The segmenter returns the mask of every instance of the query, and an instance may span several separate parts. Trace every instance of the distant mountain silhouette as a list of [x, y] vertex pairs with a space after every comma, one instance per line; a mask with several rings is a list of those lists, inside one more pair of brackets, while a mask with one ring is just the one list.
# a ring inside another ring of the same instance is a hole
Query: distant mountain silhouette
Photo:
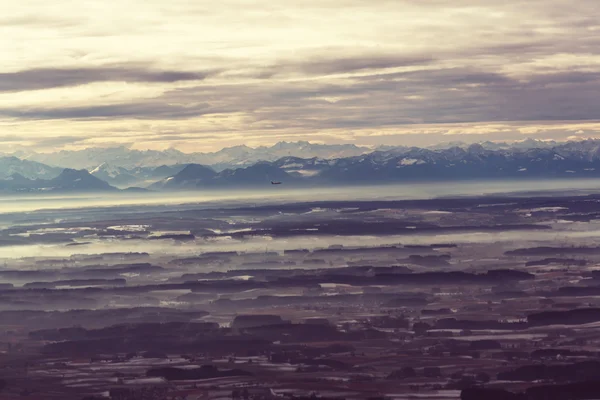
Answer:
[[[116, 163], [103, 162], [90, 169], [91, 175], [78, 175], [72, 172], [66, 177], [57, 168], [14, 157], [0, 157], [0, 166], [7, 168], [0, 175], [0, 190], [107, 190], [111, 187], [146, 187], [152, 190], [184, 190], [215, 187], [224, 188], [271, 186], [271, 182], [283, 182], [285, 187], [380, 184], [409, 182], [510, 179], [600, 178], [600, 140], [592, 139], [562, 143], [529, 139], [515, 143], [500, 143], [484, 142], [476, 144], [451, 143], [434, 148], [402, 147], [382, 147], [375, 151], [345, 145], [335, 146], [316, 145], [305, 142], [290, 143], [282, 142], [273, 146], [253, 149], [243, 145], [212, 153], [212, 161], [222, 161], [233, 154], [237, 158], [233, 167], [231, 158], [225, 163], [231, 167], [220, 169], [199, 162], [152, 165], [160, 161], [172, 159], [184, 160], [192, 156], [172, 150], [161, 152], [138, 152], [126, 149], [88, 149], [95, 158], [112, 157]], [[297, 154], [312, 154], [320, 151], [331, 156], [334, 149], [340, 154], [359, 153], [355, 155], [334, 158], [320, 157], [301, 157]], [[255, 161], [257, 154], [267, 154], [269, 158], [276, 154], [290, 153], [270, 161]], [[150, 164], [127, 168], [119, 165], [124, 159], [128, 165], [148, 160]]]
[[86, 170], [67, 169], [69, 168], [63, 170], [63, 171], [57, 178], [47, 181], [49, 185], [57, 190], [64, 191], [111, 191], [116, 189], [106, 182], [92, 175]]
[[215, 171], [208, 167], [197, 164], [189, 164], [177, 173], [150, 186], [151, 189], [190, 188], [198, 187], [210, 185], [217, 174]]
[[115, 191], [117, 189], [98, 178], [91, 175], [87, 170], [64, 169], [62, 173], [55, 178], [47, 180], [39, 179], [29, 179], [19, 174], [14, 174], [6, 180], [0, 180], [0, 190], [15, 192], [78, 192], [101, 191]]
[[41, 163], [33, 161], [20, 159], [13, 156], [7, 157], [0, 157], [0, 179], [9, 179], [12, 175], [17, 174], [29, 179], [50, 179], [58, 176], [61, 172], [62, 168], [51, 167]]
[[261, 162], [245, 168], [231, 169], [225, 170], [218, 174], [217, 181], [220, 183], [240, 185], [270, 184], [271, 181], [280, 181], [284, 182], [293, 180], [293, 178], [283, 169], [272, 163], [264, 162]]
[[173, 176], [187, 166], [178, 164], [170, 166], [164, 165], [157, 167], [137, 167], [132, 169], [128, 169], [103, 163], [97, 167], [90, 170], [91, 174], [105, 181], [114, 186], [121, 188], [129, 187], [133, 185], [140, 186], [146, 186], [164, 178]]
[[307, 158], [315, 157], [324, 158], [335, 158], [353, 156], [372, 151], [369, 147], [360, 147], [353, 144], [322, 144], [301, 141], [297, 142], [279, 142], [272, 146], [262, 146], [254, 148], [244, 145], [235, 146], [222, 149], [215, 152], [197, 153], [184, 153], [174, 149], [169, 149], [161, 151], [151, 150], [142, 151], [130, 149], [126, 147], [94, 148], [72, 151], [65, 150], [53, 153], [22, 152], [18, 154], [19, 158], [25, 158], [49, 165], [63, 167], [93, 169], [105, 163], [111, 166], [124, 168], [130, 170], [141, 167], [158, 167], [164, 165], [198, 164], [207, 165], [219, 171], [229, 168], [237, 168], [251, 165], [260, 161], [274, 161], [285, 156], [292, 155]]
[[296, 185], [325, 185], [380, 184], [405, 182], [467, 180], [514, 179], [588, 178], [600, 177], [600, 141], [589, 140], [581, 142], [571, 142], [553, 146], [544, 142], [544, 146], [537, 148], [528, 147], [538, 142], [532, 141], [519, 143], [519, 147], [503, 148], [491, 150], [482, 144], [474, 144], [464, 147], [457, 146], [435, 150], [420, 148], [397, 148], [349, 157], [328, 160], [314, 157], [306, 159], [298, 157], [287, 156], [271, 162], [259, 162], [250, 166], [227, 169], [217, 173], [206, 175], [207, 167], [187, 169], [167, 179], [162, 186], [166, 188], [191, 188], [216, 186], [227, 187], [254, 186], [268, 184], [272, 181], [292, 183]]
[[271, 163], [265, 162], [260, 162], [248, 167], [233, 169], [227, 169], [218, 173], [208, 167], [196, 164], [190, 164], [181, 171], [173, 176], [160, 181], [150, 187], [152, 189], [189, 189], [203, 187], [244, 187], [270, 184], [271, 181], [290, 181], [295, 179], [282, 169]]
[[115, 167], [110, 165], [106, 163], [102, 163], [102, 164], [88, 172], [94, 176], [113, 185], [120, 186], [129, 186], [137, 183], [141, 180], [126, 169], [121, 167]]

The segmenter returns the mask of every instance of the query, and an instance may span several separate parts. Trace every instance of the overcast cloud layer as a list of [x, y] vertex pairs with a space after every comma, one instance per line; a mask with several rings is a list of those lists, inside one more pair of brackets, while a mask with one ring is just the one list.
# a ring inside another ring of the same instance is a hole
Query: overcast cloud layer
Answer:
[[142, 149], [174, 147], [184, 151], [209, 151], [236, 144], [265, 145], [282, 140], [309, 140], [329, 143], [344, 142], [360, 144], [414, 144], [449, 141], [469, 135], [510, 140], [526, 136], [559, 139], [600, 135], [600, 33], [600, 6], [597, 0], [508, 0], [500, 2], [472, 0], [294, 0], [277, 2], [258, 0], [189, 1], [185, 0], [71, 1], [4, 1], [0, 24], [0, 143], [5, 149], [28, 145], [39, 151], [124, 144]]

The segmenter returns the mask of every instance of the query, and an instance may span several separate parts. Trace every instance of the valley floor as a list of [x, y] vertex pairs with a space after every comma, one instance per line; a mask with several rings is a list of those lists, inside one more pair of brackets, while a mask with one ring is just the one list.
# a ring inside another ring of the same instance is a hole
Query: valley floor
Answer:
[[288, 200], [254, 203], [209, 201], [202, 204], [96, 207], [11, 212], [0, 215], [0, 252], [0, 399], [229, 399], [234, 398], [459, 399], [463, 390], [474, 387], [526, 392], [527, 399], [543, 398], [529, 388], [600, 379], [600, 268], [600, 196], [566, 193], [417, 199], [374, 199]]

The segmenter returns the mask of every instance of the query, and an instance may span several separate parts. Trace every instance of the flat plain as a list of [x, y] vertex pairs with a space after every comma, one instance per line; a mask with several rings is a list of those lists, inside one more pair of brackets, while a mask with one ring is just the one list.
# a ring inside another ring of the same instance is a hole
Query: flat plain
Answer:
[[581, 193], [521, 193], [397, 200], [289, 200], [277, 202], [231, 201], [137, 206], [83, 207], [2, 213], [0, 287], [0, 374], [3, 399], [228, 399], [232, 398], [457, 399], [468, 396], [468, 388], [497, 388], [536, 396], [534, 388], [600, 378], [597, 346], [600, 339], [600, 195]]

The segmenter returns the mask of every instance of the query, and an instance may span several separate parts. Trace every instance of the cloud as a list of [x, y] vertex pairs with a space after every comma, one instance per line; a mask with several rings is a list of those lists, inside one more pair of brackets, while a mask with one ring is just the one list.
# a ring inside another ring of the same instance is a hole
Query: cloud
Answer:
[[[7, 92], [0, 100], [0, 125], [9, 122], [28, 127], [2, 126], [7, 135], [40, 128], [44, 134], [33, 133], [31, 137], [56, 136], [88, 137], [87, 144], [113, 140], [139, 142], [145, 129], [154, 142], [184, 142], [209, 136], [214, 143], [239, 140], [259, 142], [281, 137], [362, 138], [373, 132], [405, 132], [422, 125], [474, 124], [488, 130], [494, 121], [525, 126], [584, 121], [599, 118], [600, 26], [596, 0], [546, 0], [487, 2], [472, 0], [308, 0], [283, 2], [224, 0], [217, 4], [179, 0], [134, 0], [113, 5], [96, 5], [90, 13], [90, 2], [58, 3], [42, 8], [34, 0], [23, 0], [18, 7], [7, 7], [0, 22], [8, 39], [0, 64], [0, 74], [0, 92]], [[155, 130], [166, 125], [178, 135], [161, 134]], [[127, 129], [135, 130], [135, 136], [121, 135]], [[428, 128], [417, 134], [437, 132]], [[511, 134], [509, 130], [493, 134]]]
[[295, 69], [309, 75], [322, 75], [346, 73], [366, 70], [395, 68], [411, 66], [427, 65], [433, 62], [434, 58], [430, 56], [413, 56], [391, 55], [372, 54], [370, 55], [350, 56], [335, 58], [331, 58], [317, 59], [293, 65], [279, 67], [284, 70], [289, 69]]
[[168, 119], [176, 119], [196, 117], [206, 114], [218, 113], [225, 111], [210, 107], [208, 104], [196, 104], [193, 106], [164, 104], [159, 100], [136, 103], [90, 106], [59, 108], [31, 108], [26, 110], [0, 109], [0, 114], [8, 117], [15, 118], [36, 120], [71, 119], [120, 119], [124, 118], [143, 119], [155, 119], [159, 118]]
[[27, 15], [20, 15], [9, 17], [6, 16], [0, 17], [0, 26], [5, 27], [20, 27], [35, 26], [42, 27], [65, 28], [73, 27], [79, 25], [79, 21], [72, 20], [56, 17], [41, 17], [38, 15], [31, 14]]
[[0, 138], [0, 143], [3, 147], [3, 152], [9, 150], [13, 150], [25, 147], [28, 148], [44, 149], [53, 148], [60, 148], [66, 145], [74, 145], [80, 143], [84, 143], [87, 139], [86, 137], [70, 136], [52, 136], [48, 137], [44, 136], [36, 136], [30, 135], [26, 137], [14, 135], [2, 135]]
[[448, 68], [386, 74], [373, 74], [344, 78], [333, 83], [319, 80], [256, 82], [240, 84], [205, 84], [166, 91], [163, 95], [142, 101], [120, 104], [52, 108], [0, 109], [0, 115], [13, 118], [31, 119], [124, 119], [177, 120], [215, 114], [243, 114], [248, 116], [254, 124], [265, 130], [298, 128], [308, 130], [320, 129], [380, 127], [411, 124], [462, 123], [496, 121], [591, 120], [600, 115], [600, 103], [596, 101], [600, 88], [600, 73], [569, 71], [536, 75], [524, 81], [497, 73], [482, 71], [472, 68]]
[[[61, 147], [68, 144], [69, 145], [85, 142], [87, 139], [86, 137], [68, 136], [56, 136], [52, 137], [27, 138], [38, 147], [45, 148], [54, 148]], [[2, 141], [5, 138], [1, 138]]]
[[81, 85], [98, 82], [134, 82], [157, 83], [171, 83], [183, 81], [199, 81], [205, 79], [212, 72], [191, 72], [172, 70], [156, 70], [127, 66], [119, 67], [78, 68], [44, 68], [24, 70], [15, 72], [6, 72], [0, 73], [0, 92], [9, 92], [45, 89]]
[[[300, 128], [306, 129], [383, 127], [393, 125], [497, 121], [570, 120], [596, 119], [600, 111], [600, 103], [594, 101], [600, 88], [600, 80], [595, 74], [576, 71], [536, 76], [524, 81], [497, 73], [481, 71], [471, 68], [450, 68], [391, 74], [375, 74], [339, 80], [335, 83], [317, 80], [296, 82], [258, 83], [235, 85], [205, 85], [171, 91], [156, 100], [160, 103], [193, 103], [202, 99], [208, 103], [219, 102], [225, 104], [229, 109], [249, 114], [259, 123], [268, 123], [269, 129]], [[562, 90], [556, 90], [557, 84]]]

